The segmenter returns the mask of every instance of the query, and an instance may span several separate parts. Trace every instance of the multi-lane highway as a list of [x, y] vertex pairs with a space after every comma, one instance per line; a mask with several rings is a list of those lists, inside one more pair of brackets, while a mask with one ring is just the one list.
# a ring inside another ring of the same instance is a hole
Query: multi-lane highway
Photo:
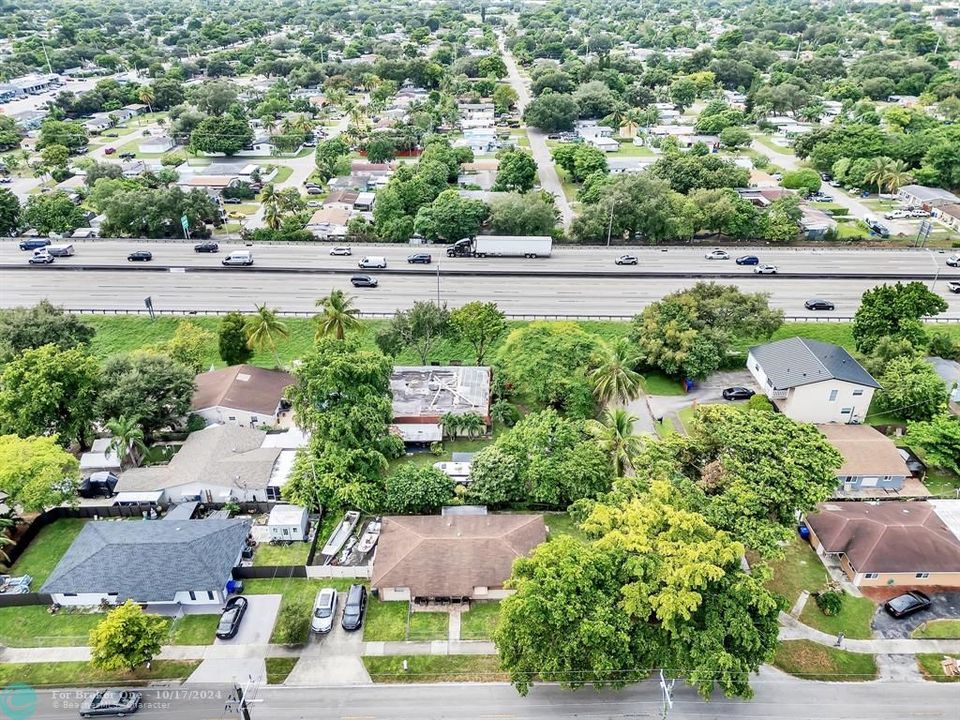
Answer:
[[[568, 720], [619, 720], [662, 717], [661, 692], [656, 682], [649, 681], [618, 691], [597, 692], [588, 688], [573, 693], [555, 686], [537, 685], [524, 699], [510, 686], [499, 684], [398, 685], [318, 688], [268, 688], [259, 691], [249, 709], [252, 720], [301, 720], [319, 718], [334, 720]], [[707, 703], [689, 688], [678, 683], [669, 717], [674, 720], [704, 720], [708, 718], [751, 718], [757, 720], [792, 720], [815, 717], [827, 720], [898, 720], [921, 717], [932, 720], [957, 720], [957, 690], [948, 684], [883, 683], [881, 693], [876, 683], [828, 683], [799, 681], [765, 669], [760, 677], [751, 681], [756, 696], [750, 701], [730, 701], [719, 696]], [[145, 705], [137, 717], [188, 720], [208, 720], [239, 716], [224, 709], [230, 689], [217, 686], [196, 686], [188, 689], [145, 689]], [[76, 694], [40, 691], [33, 720], [58, 720], [76, 717]]]

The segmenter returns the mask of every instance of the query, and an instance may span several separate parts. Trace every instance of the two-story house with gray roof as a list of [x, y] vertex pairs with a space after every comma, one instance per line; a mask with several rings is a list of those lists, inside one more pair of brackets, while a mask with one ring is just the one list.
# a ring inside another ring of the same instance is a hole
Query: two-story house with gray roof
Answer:
[[753, 347], [748, 353], [747, 367], [761, 389], [783, 414], [795, 420], [814, 423], [861, 423], [866, 416], [875, 390], [880, 389], [879, 383], [842, 347], [810, 339], [793, 337]]

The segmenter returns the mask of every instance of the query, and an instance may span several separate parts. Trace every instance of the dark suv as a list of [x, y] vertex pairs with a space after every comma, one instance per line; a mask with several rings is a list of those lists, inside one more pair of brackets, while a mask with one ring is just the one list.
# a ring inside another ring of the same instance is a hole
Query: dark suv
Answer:
[[378, 286], [378, 280], [372, 276], [363, 274], [365, 275], [353, 275], [351, 278], [351, 282], [354, 287], [369, 287], [374, 288]]
[[367, 601], [367, 592], [365, 586], [357, 584], [353, 584], [349, 589], [342, 616], [341, 627], [347, 631], [354, 631], [358, 630], [362, 627]]
[[43, 238], [30, 238], [19, 241], [19, 250], [33, 250], [49, 246], [50, 244], [50, 240]]
[[420, 264], [430, 264], [432, 260], [431, 254], [426, 253], [416, 253], [411, 255], [407, 257], [407, 262], [413, 264], [419, 263]]

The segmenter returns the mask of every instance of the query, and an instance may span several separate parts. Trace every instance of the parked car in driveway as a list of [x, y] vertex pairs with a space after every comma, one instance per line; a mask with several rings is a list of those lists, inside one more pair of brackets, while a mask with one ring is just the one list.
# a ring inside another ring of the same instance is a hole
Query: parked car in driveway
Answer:
[[952, 293], [956, 294], [960, 294], [960, 281], [948, 281], [947, 284], [947, 289]]
[[756, 394], [754, 391], [748, 388], [736, 386], [727, 388], [722, 391], [722, 397], [726, 400], [747, 400]]
[[105, 155], [110, 155], [116, 152], [116, 149], [113, 147], [107, 147], [103, 150]]
[[885, 219], [899, 219], [908, 218], [912, 216], [910, 211], [899, 209], [888, 212], [884, 215]]
[[758, 257], [754, 255], [746, 255], [738, 257], [735, 261], [737, 265], [741, 265], [754, 266], [759, 265], [760, 262]]
[[311, 620], [311, 629], [315, 632], [322, 634], [328, 633], [332, 628], [337, 607], [338, 597], [337, 591], [333, 588], [323, 588], [318, 593], [315, 600], [312, 619]]
[[915, 613], [928, 608], [932, 603], [931, 599], [925, 593], [918, 591], [911, 591], [895, 597], [885, 603], [884, 608], [886, 612], [895, 618], [905, 618]]
[[367, 594], [366, 587], [358, 584], [353, 584], [349, 589], [344, 607], [341, 621], [341, 625], [344, 630], [352, 632], [358, 630], [362, 627], [367, 601]]
[[768, 264], [764, 264], [755, 266], [753, 272], [756, 274], [777, 274], [777, 266]]
[[132, 262], [139, 261], [152, 261], [152, 252], [144, 250], [138, 250], [128, 254], [127, 260]]
[[351, 248], [347, 246], [338, 246], [331, 249], [329, 253], [332, 256], [351, 256], [352, 252]]
[[221, 614], [220, 620], [216, 632], [216, 637], [222, 639], [231, 639], [236, 635], [239, 629], [241, 621], [246, 611], [248, 604], [248, 600], [242, 596], [235, 596], [228, 599]]
[[305, 190], [307, 195], [319, 195], [323, 194], [323, 190], [318, 187], [309, 187]]
[[79, 713], [81, 717], [108, 716], [121, 717], [138, 711], [142, 698], [141, 692], [119, 689], [99, 690], [84, 700], [80, 706]]
[[217, 253], [219, 250], [219, 246], [217, 242], [211, 241], [206, 241], [196, 244], [194, 247], [194, 251], [200, 253]]
[[373, 276], [362, 274], [364, 275], [353, 275], [351, 278], [351, 284], [355, 287], [369, 287], [374, 288], [378, 286], [378, 280]]
[[638, 257], [631, 255], [620, 255], [615, 261], [615, 265], [638, 265]]
[[832, 302], [824, 299], [815, 298], [807, 300], [804, 304], [804, 307], [808, 310], [834, 310], [836, 305]]
[[728, 252], [719, 249], [715, 249], [705, 254], [705, 259], [712, 260], [729, 260], [730, 256]]
[[432, 260], [432, 256], [428, 253], [415, 253], [407, 257], [407, 262], [411, 264], [430, 264]]

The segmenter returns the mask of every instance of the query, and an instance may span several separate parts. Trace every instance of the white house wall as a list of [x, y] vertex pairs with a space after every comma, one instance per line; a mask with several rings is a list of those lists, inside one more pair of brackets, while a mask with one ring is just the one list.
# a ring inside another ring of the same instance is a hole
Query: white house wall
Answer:
[[220, 406], [195, 411], [209, 424], [231, 424], [256, 428], [263, 424], [276, 425], [276, 415], [268, 415]]
[[227, 502], [231, 500], [239, 502], [267, 502], [266, 488], [253, 488], [245, 489], [238, 487], [230, 487], [206, 484], [199, 482], [195, 482], [172, 487], [166, 489], [166, 496], [169, 501], [175, 503], [181, 502], [186, 498], [200, 496], [205, 502], [209, 496], [211, 502]]
[[797, 421], [817, 423], [861, 423], [866, 416], [874, 393], [873, 388], [837, 380], [824, 381], [790, 389], [787, 399], [778, 402], [782, 413]]

